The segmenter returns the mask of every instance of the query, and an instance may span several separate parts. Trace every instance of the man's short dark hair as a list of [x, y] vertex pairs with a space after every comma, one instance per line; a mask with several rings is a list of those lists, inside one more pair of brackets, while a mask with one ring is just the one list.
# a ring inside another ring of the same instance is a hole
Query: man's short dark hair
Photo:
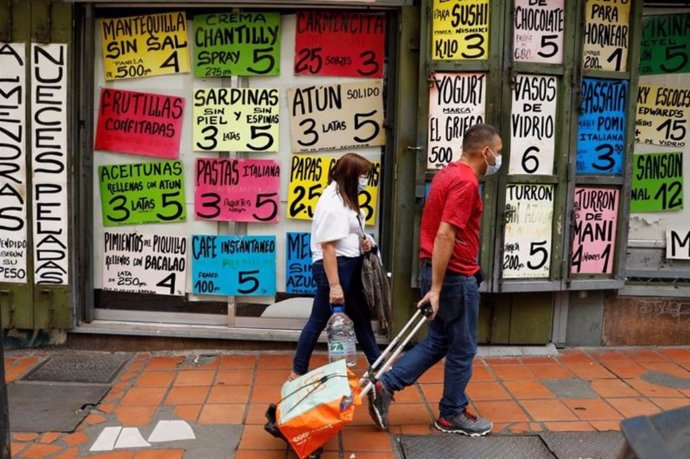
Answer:
[[500, 135], [496, 128], [488, 124], [480, 123], [472, 126], [466, 131], [463, 137], [463, 151], [472, 152], [479, 150], [485, 145], [489, 144], [493, 141], [495, 137]]

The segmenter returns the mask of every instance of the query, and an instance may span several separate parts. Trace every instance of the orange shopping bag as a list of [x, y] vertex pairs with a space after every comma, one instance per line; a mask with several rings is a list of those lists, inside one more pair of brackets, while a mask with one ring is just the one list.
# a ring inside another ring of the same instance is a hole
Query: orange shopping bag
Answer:
[[281, 399], [277, 407], [277, 426], [297, 454], [302, 459], [326, 443], [343, 428], [345, 424], [353, 419], [355, 407], [361, 403], [359, 395], [360, 390], [356, 375], [346, 367], [346, 361], [342, 359], [316, 369], [283, 385], [281, 392]]

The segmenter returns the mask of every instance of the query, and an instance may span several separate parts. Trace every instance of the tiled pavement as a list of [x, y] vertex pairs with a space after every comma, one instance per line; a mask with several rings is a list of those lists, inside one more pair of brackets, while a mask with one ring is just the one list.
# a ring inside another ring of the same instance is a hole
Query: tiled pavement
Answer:
[[[233, 427], [238, 434], [234, 445], [228, 437], [228, 453], [223, 457], [281, 459], [297, 457], [283, 443], [263, 432], [264, 412], [269, 403], [276, 401], [291, 364], [291, 354], [263, 352], [236, 354], [188, 351], [184, 353], [137, 353], [122, 371], [109, 392], [72, 433], [12, 433], [12, 451], [15, 458], [73, 458], [82, 457], [106, 459], [184, 458], [192, 457], [189, 449], [173, 442], [164, 448], [157, 447], [122, 449], [101, 453], [89, 453], [91, 447], [104, 426], [136, 427], [144, 430], [164, 413], [171, 419], [185, 420], [196, 432], [211, 427]], [[597, 431], [618, 430], [622, 418], [656, 413], [662, 410], [690, 405], [690, 347], [602, 348], [564, 350], [554, 357], [530, 357], [476, 358], [469, 390], [474, 411], [494, 421], [494, 432], [502, 434], [550, 431]], [[394, 439], [397, 434], [420, 434], [441, 435], [431, 427], [437, 413], [437, 402], [442, 390], [443, 367], [439, 364], [424, 375], [417, 384], [397, 394], [390, 415], [390, 433], [377, 431], [363, 406], [357, 409], [354, 421], [326, 445], [323, 459], [348, 458], [354, 453], [357, 459], [400, 457]], [[51, 350], [6, 351], [6, 378], [12, 383], [50, 355]], [[326, 363], [325, 355], [314, 355], [312, 367]]]

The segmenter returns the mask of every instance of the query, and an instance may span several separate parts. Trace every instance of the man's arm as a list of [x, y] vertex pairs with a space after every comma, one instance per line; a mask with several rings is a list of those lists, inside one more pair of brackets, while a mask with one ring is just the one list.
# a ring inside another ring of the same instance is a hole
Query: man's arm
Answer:
[[425, 303], [430, 303], [432, 310], [432, 314], [427, 318], [432, 321], [439, 309], [440, 293], [449, 261], [454, 247], [455, 242], [456, 228], [448, 222], [442, 221], [436, 234], [432, 256], [432, 283], [430, 291], [419, 301], [418, 307], [422, 307]]

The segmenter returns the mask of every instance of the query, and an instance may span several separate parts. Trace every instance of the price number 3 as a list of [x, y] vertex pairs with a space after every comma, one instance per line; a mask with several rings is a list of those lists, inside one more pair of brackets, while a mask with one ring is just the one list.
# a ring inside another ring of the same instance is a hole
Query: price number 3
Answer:
[[[278, 193], [259, 193], [255, 195], [254, 205], [255, 211], [251, 215], [254, 220], [264, 222], [272, 221], [276, 218], [278, 211]], [[218, 218], [221, 214], [221, 197], [218, 193], [212, 192], [207, 192], [200, 195], [200, 209], [196, 211], [196, 216], [200, 218], [212, 220]]]

